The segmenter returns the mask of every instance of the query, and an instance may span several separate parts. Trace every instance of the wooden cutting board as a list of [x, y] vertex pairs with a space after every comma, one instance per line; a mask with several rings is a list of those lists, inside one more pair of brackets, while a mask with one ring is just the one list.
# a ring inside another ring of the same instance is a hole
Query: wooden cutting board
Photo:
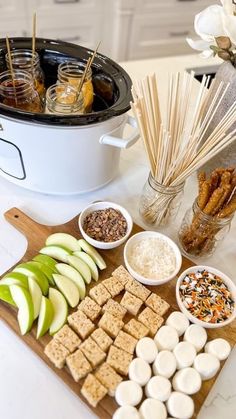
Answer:
[[[78, 227], [78, 216], [63, 225], [57, 226], [47, 226], [39, 224], [34, 221], [17, 208], [12, 208], [4, 214], [7, 221], [19, 230], [28, 239], [28, 247], [26, 252], [21, 261], [28, 261], [34, 257], [43, 246], [48, 235], [54, 232], [64, 232], [69, 233], [79, 238], [81, 236]], [[80, 393], [81, 384], [74, 381], [65, 367], [61, 370], [55, 368], [44, 354], [44, 348], [51, 338], [47, 335], [39, 340], [35, 339], [36, 331], [35, 326], [30, 333], [25, 336], [19, 336], [19, 329], [16, 317], [16, 310], [7, 304], [0, 302], [0, 316], [17, 335], [53, 370], [87, 405], [86, 401]], [[107, 264], [107, 269], [101, 271], [100, 280], [107, 278], [116, 267], [124, 263], [123, 256], [123, 246], [115, 249], [101, 252]], [[157, 293], [167, 301], [171, 307], [171, 311], [178, 309], [175, 296], [175, 286], [176, 280], [173, 280], [168, 283], [160, 286], [149, 287], [153, 291]], [[117, 407], [113, 398], [106, 396], [95, 409], [90, 407], [99, 418], [106, 419], [110, 419]], [[226, 338], [233, 347], [236, 342], [236, 321], [227, 327], [208, 331], [208, 337], [211, 339], [218, 337]], [[200, 392], [193, 396], [195, 404], [195, 412], [193, 418], [196, 418], [199, 411], [204, 401], [212, 387], [217, 377], [204, 382]], [[184, 257], [181, 271], [194, 264]], [[134, 224], [132, 235], [142, 230], [140, 227]], [[223, 367], [223, 362], [220, 366]]]

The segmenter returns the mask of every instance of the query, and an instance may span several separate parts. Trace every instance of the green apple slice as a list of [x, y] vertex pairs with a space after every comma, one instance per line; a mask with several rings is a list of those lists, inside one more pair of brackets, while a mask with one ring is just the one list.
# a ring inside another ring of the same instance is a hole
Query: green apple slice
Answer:
[[95, 281], [98, 281], [99, 277], [99, 273], [96, 265], [94, 261], [91, 257], [91, 256], [84, 252], [80, 251], [77, 251], [72, 254], [77, 257], [86, 263], [90, 269], [92, 277]]
[[68, 314], [68, 306], [67, 302], [65, 298], [61, 292], [54, 288], [49, 288], [49, 300], [51, 301], [53, 308], [54, 313], [52, 322], [49, 331], [50, 335], [52, 335], [59, 331], [66, 322]]
[[106, 268], [106, 264], [103, 258], [102, 257], [93, 246], [90, 245], [86, 240], [82, 239], [81, 238], [78, 242], [82, 250], [83, 250], [89, 255], [90, 255], [101, 271], [102, 270]]
[[56, 284], [59, 289], [66, 299], [69, 305], [73, 308], [79, 303], [80, 297], [79, 291], [77, 287], [74, 282], [70, 279], [63, 275], [58, 274], [54, 274], [53, 277]]
[[69, 250], [61, 246], [57, 245], [52, 245], [42, 248], [39, 252], [42, 254], [47, 255], [54, 258], [58, 260], [66, 263], [68, 259], [67, 260], [68, 256], [72, 253]]
[[28, 278], [29, 290], [33, 302], [34, 312], [34, 318], [35, 320], [38, 316], [40, 311], [41, 302], [42, 298], [42, 292], [40, 287], [36, 281], [31, 277]]
[[11, 285], [18, 285], [28, 288], [28, 278], [26, 275], [16, 272], [10, 272], [4, 276], [0, 282], [0, 284]]
[[72, 256], [74, 255], [68, 257], [68, 263], [78, 271], [82, 276], [87, 285], [88, 284], [91, 282], [92, 277], [91, 272], [87, 264], [76, 256]]
[[73, 251], [77, 251], [81, 250], [81, 249], [76, 238], [69, 234], [65, 233], [54, 233], [49, 236], [46, 241], [46, 246], [53, 245], [58, 245], [62, 246], [67, 249], [73, 252]]
[[17, 306], [12, 298], [9, 287], [9, 285], [5, 285], [0, 283], [0, 300], [4, 301], [13, 306]]
[[55, 285], [54, 283], [53, 276], [52, 278], [53, 273], [56, 273], [56, 270], [51, 268], [48, 266], [43, 264], [43, 263], [36, 261], [32, 260], [34, 261], [30, 261], [30, 265], [32, 266], [36, 266], [47, 278], [50, 285]]
[[33, 323], [34, 317], [34, 311], [33, 302], [30, 294], [28, 290], [25, 288], [18, 285], [11, 285], [10, 288], [11, 295], [16, 305], [19, 309], [18, 314], [18, 321], [20, 329], [22, 335], [26, 334], [31, 328]]
[[41, 302], [40, 310], [39, 314], [37, 330], [37, 334], [36, 335], [37, 339], [38, 339], [44, 335], [49, 329], [53, 320], [53, 315], [54, 315], [52, 302], [47, 298], [43, 295]]
[[22, 273], [23, 274], [34, 278], [40, 287], [44, 295], [47, 295], [48, 293], [49, 286], [47, 278], [37, 267], [30, 264], [30, 262], [26, 262], [28, 263], [23, 263], [16, 266], [13, 271], [16, 272]]
[[51, 257], [47, 255], [39, 254], [32, 259], [35, 261], [42, 263], [47, 266], [51, 268], [52, 269], [54, 269], [56, 264], [58, 262]]
[[62, 275], [63, 275], [70, 279], [75, 283], [79, 290], [81, 300], [82, 299], [84, 299], [86, 292], [85, 282], [84, 282], [83, 278], [79, 272], [73, 267], [67, 264], [61, 263], [60, 263], [56, 265], [56, 267], [57, 271]]

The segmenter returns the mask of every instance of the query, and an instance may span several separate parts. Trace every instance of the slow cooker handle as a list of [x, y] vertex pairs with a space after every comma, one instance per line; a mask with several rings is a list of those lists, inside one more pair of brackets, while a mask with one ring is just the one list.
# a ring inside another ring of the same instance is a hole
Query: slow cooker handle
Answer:
[[[127, 138], [123, 139], [124, 138], [119, 138], [113, 135], [112, 134], [113, 131], [100, 137], [100, 141], [99, 139], [100, 144], [109, 145], [124, 149], [126, 149], [130, 147], [134, 144], [136, 143], [140, 136], [136, 121], [134, 118], [129, 115], [127, 117], [126, 125], [127, 124], [134, 128], [134, 132]], [[114, 131], [118, 130], [116, 128]]]

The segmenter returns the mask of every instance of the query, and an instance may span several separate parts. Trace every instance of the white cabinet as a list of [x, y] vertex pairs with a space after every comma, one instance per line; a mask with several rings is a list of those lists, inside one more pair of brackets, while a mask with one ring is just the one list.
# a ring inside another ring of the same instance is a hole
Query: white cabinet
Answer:
[[21, 7], [25, 5], [25, 4], [24, 0], [0, 0], [0, 14], [1, 24], [4, 23], [5, 18], [6, 19], [13, 19], [17, 20], [18, 17], [23, 17], [25, 16], [25, 12], [24, 7]]
[[32, 36], [32, 13], [37, 12], [37, 36], [71, 42], [93, 49], [97, 46], [98, 42], [101, 41], [99, 51], [118, 61], [183, 54], [193, 52], [186, 42], [186, 36], [195, 36], [193, 25], [195, 15], [212, 3], [212, 0], [0, 0], [0, 37], [27, 36]]
[[42, 14], [48, 16], [49, 13], [57, 14], [58, 13], [66, 13], [66, 14], [70, 13], [75, 14], [73, 13], [93, 12], [93, 10], [100, 6], [102, 0], [27, 0], [28, 4], [28, 7], [34, 10], [37, 10], [37, 14]]
[[177, 53], [176, 47], [179, 53], [189, 52], [189, 47], [184, 39], [189, 36], [194, 36], [194, 31], [189, 14], [182, 14], [181, 25], [178, 19], [178, 14], [164, 15], [159, 13], [158, 17], [152, 15], [138, 16], [134, 18], [132, 28], [130, 34], [128, 55], [129, 59], [135, 59], [170, 55], [171, 52]]
[[10, 40], [11, 37], [18, 37], [27, 36], [27, 32], [25, 28], [26, 26], [25, 20], [23, 19], [18, 19], [16, 20], [11, 20], [8, 22], [6, 22], [6, 21], [0, 24], [0, 38], [6, 38], [6, 36], [8, 36]]
[[11, 37], [18, 36], [26, 36], [26, 23], [27, 21], [25, 9], [25, 0], [0, 0], [0, 38], [4, 38], [7, 36]]
[[110, 55], [109, 45], [111, 47], [111, 40], [107, 36], [107, 29], [111, 23], [110, 19], [104, 19], [106, 15], [106, 10], [109, 6], [110, 0], [26, 0], [28, 7], [28, 13], [30, 17], [35, 10], [37, 14], [37, 35], [40, 37], [63, 40], [69, 42], [76, 43], [94, 50], [100, 40], [101, 42], [100, 52]]
[[61, 19], [61, 24], [59, 26], [50, 24], [52, 19], [48, 18], [44, 20], [44, 24], [39, 26], [38, 35], [40, 37], [46, 37], [52, 39], [58, 39], [82, 45], [86, 47], [94, 49], [100, 39], [100, 26], [98, 23], [97, 19], [91, 18], [90, 15], [84, 15], [82, 21], [79, 26], [77, 22], [72, 20], [71, 25], [68, 25], [67, 21], [62, 21]]
[[195, 37], [194, 26], [194, 19], [195, 15], [208, 6], [212, 4], [212, 0], [126, 0], [116, 0], [115, 13], [116, 28], [120, 28], [120, 33], [115, 33], [116, 41], [120, 40], [113, 49], [115, 60], [121, 60], [138, 59], [191, 53], [191, 49], [186, 42], [186, 37]]

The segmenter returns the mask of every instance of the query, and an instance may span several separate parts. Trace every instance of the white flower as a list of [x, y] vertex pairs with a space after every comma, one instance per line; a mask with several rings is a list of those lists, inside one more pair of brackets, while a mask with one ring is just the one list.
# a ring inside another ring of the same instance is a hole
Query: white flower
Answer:
[[208, 57], [213, 55], [213, 51], [210, 46], [216, 45], [215, 38], [222, 36], [226, 36], [230, 38], [232, 44], [236, 44], [236, 16], [234, 16], [235, 7], [232, 2], [232, 0], [221, 0], [222, 6], [218, 5], [213, 5], [208, 7], [201, 12], [195, 16], [194, 27], [197, 34], [202, 39], [198, 40], [193, 40], [187, 37], [187, 42], [192, 48], [202, 52], [201, 56]]
[[204, 40], [210, 42], [214, 41], [214, 37], [224, 36], [226, 35], [223, 23], [224, 7], [217, 5], [212, 5], [207, 8], [195, 16], [194, 27], [196, 33]]
[[215, 41], [209, 42], [202, 40], [194, 40], [190, 38], [186, 38], [186, 40], [190, 46], [192, 48], [198, 51], [201, 51], [201, 54], [199, 54], [205, 58], [208, 58], [214, 54], [213, 50], [209, 46], [215, 44]]

